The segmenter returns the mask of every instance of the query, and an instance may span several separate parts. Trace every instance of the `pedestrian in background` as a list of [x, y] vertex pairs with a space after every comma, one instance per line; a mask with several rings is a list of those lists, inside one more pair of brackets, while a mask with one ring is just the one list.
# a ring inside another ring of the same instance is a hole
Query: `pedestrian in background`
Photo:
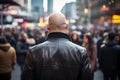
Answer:
[[76, 44], [81, 46], [82, 44], [82, 39], [81, 41], [80, 36], [77, 31], [73, 31], [71, 34], [71, 36], [72, 42]]
[[90, 80], [91, 75], [89, 67], [89, 61], [88, 57], [86, 53], [86, 49], [71, 42], [71, 40], [69, 36], [68, 35], [68, 25], [66, 24], [66, 20], [63, 14], [61, 13], [53, 13], [49, 18], [49, 23], [47, 27], [49, 31], [49, 33], [46, 41], [31, 48], [27, 56], [25, 63], [25, 67], [21, 77], [21, 80]]
[[117, 70], [118, 66], [116, 65], [118, 65], [117, 60], [118, 62], [118, 57], [117, 56], [120, 50], [120, 48], [118, 44], [115, 40], [115, 33], [109, 33], [108, 36], [108, 40], [106, 44], [100, 48], [99, 56], [100, 54], [99, 58], [100, 66], [100, 68], [102, 71], [104, 76], [104, 80], [110, 80], [108, 79], [112, 80], [116, 80], [117, 78]]
[[25, 61], [26, 56], [28, 49], [28, 43], [26, 42], [27, 38], [27, 34], [25, 32], [21, 32], [19, 37], [19, 41], [18, 41], [16, 46], [17, 58], [17, 62], [21, 69], [22, 72], [23, 70], [23, 69]]
[[9, 44], [11, 43], [8, 43], [7, 39], [5, 37], [1, 36], [0, 37], [0, 80], [10, 80], [11, 78], [11, 73], [13, 69], [13, 67], [16, 62], [16, 52], [14, 48]]
[[7, 40], [10, 44], [11, 46], [15, 48], [16, 46], [16, 42], [17, 42], [15, 38], [12, 33], [12, 30], [10, 29], [7, 31], [6, 31], [5, 35]]
[[90, 69], [91, 67], [92, 76], [92, 80], [93, 80], [94, 74], [94, 72], [97, 66], [97, 62], [96, 64], [97, 60], [96, 62], [97, 58], [97, 48], [92, 36], [90, 35], [92, 34], [85, 34], [83, 38], [83, 45], [81, 45], [87, 49], [87, 54], [89, 58], [90, 62], [90, 67], [91, 65]]

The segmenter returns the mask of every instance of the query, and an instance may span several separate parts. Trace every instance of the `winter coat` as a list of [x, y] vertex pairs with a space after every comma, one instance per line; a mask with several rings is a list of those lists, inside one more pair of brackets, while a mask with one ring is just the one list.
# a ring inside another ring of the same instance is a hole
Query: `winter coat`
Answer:
[[16, 52], [14, 48], [12, 47], [10, 47], [12, 46], [8, 43], [4, 44], [0, 44], [0, 73], [7, 73], [12, 71], [13, 67], [13, 66], [16, 62]]
[[17, 56], [17, 60], [18, 64], [24, 64], [26, 56], [28, 49], [28, 45], [25, 40], [19, 40], [17, 43], [16, 48]]
[[100, 53], [99, 61], [100, 67], [103, 72], [107, 73], [116, 72], [117, 71], [118, 63], [118, 58], [117, 58], [119, 51], [120, 53], [120, 48], [118, 44], [116, 43], [118, 42], [113, 41], [109, 41], [104, 45], [106, 46], [101, 47], [100, 50], [99, 55]]

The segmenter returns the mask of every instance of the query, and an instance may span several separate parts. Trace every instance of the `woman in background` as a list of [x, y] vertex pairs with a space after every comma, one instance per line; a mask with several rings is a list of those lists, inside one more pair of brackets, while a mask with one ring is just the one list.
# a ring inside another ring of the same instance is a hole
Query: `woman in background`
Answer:
[[85, 34], [83, 38], [83, 45], [81, 45], [87, 49], [87, 54], [89, 58], [91, 71], [93, 75], [92, 78], [93, 79], [95, 68], [96, 70], [96, 66], [97, 52], [97, 48], [92, 36], [90, 35], [92, 34]]
[[73, 31], [71, 35], [72, 42], [76, 44], [81, 46], [82, 44], [82, 40], [80, 39], [80, 35], [76, 32], [78, 31]]

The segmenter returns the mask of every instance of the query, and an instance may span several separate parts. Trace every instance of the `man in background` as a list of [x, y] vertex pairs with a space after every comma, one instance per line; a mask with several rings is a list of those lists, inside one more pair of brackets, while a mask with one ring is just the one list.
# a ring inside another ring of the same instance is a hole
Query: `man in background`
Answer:
[[119, 65], [118, 62], [118, 54], [120, 51], [120, 47], [116, 41], [115, 40], [115, 33], [112, 32], [108, 34], [108, 40], [105, 45], [100, 48], [100, 53], [99, 51], [100, 56], [99, 60], [101, 69], [103, 73], [104, 77], [104, 80], [110, 80], [108, 79], [113, 80], [117, 80], [117, 76], [118, 66]]

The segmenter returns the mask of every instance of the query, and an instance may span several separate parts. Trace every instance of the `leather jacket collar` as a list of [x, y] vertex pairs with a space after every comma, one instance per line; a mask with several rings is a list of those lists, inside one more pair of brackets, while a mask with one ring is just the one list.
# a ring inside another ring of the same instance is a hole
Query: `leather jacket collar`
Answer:
[[67, 39], [71, 41], [71, 39], [67, 34], [59, 32], [52, 32], [54, 33], [50, 33], [47, 38], [46, 40], [50, 39], [53, 38], [51, 39], [56, 38], [63, 38]]

